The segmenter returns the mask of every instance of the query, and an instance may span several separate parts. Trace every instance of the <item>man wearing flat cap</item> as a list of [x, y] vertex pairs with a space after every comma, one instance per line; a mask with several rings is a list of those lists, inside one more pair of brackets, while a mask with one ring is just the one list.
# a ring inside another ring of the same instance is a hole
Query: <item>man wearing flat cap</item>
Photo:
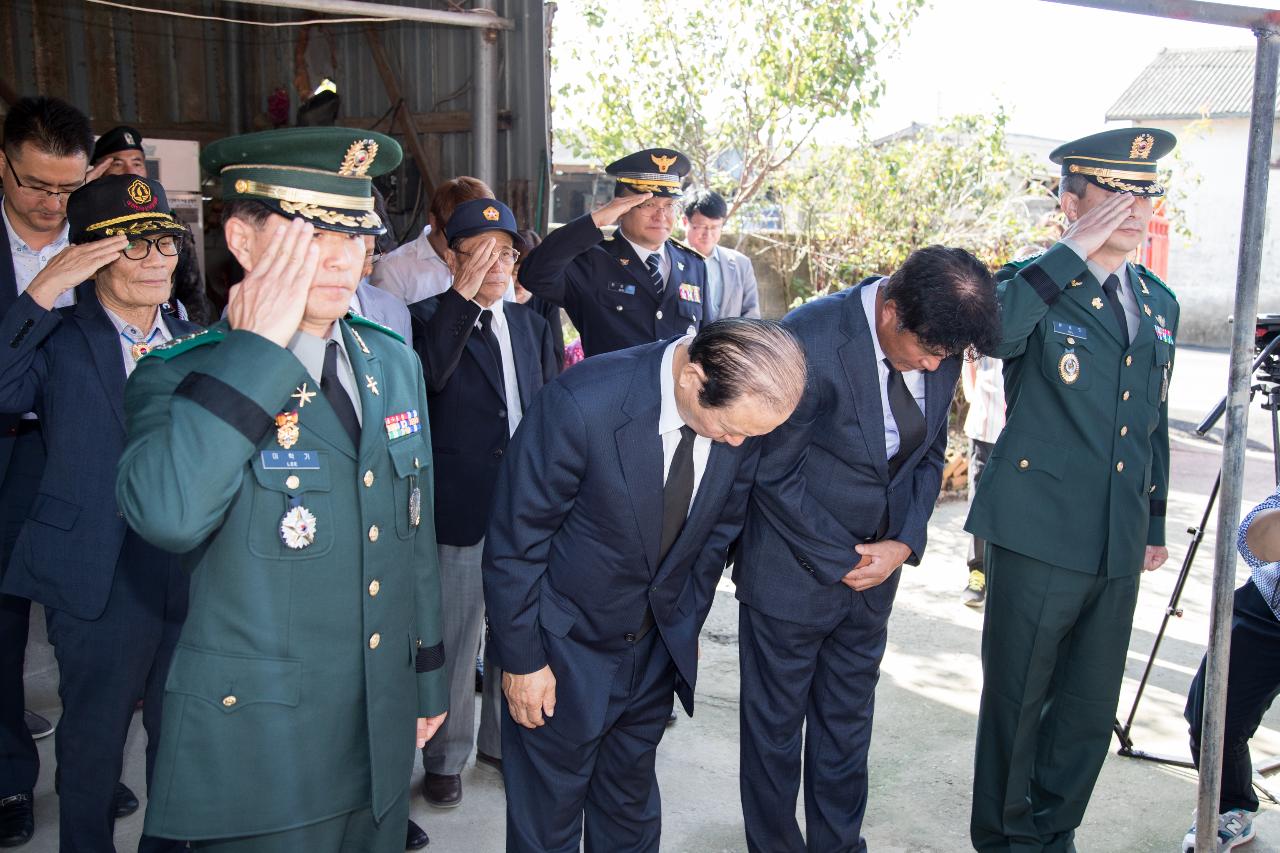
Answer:
[[1156, 162], [1177, 144], [1173, 134], [1156, 128], [1133, 127], [1100, 133], [1060, 146], [1050, 156], [1063, 170], [1058, 198], [1069, 225], [1059, 242], [1041, 255], [1005, 266], [999, 274], [1003, 340], [991, 355], [1003, 359], [1008, 419], [981, 479], [965, 529], [987, 541], [987, 593], [983, 642], [984, 681], [978, 724], [971, 840], [979, 851], [1070, 851], [1105, 756], [1115, 716], [1141, 574], [1164, 564], [1169, 461], [1167, 400], [1179, 314], [1176, 296], [1152, 272], [1128, 259], [1142, 246], [1155, 199], [1164, 193]]
[[118, 126], [101, 135], [95, 143], [90, 165], [96, 174], [116, 175], [129, 174], [147, 178], [146, 158], [142, 143], [143, 137], [136, 129], [128, 126]]
[[[62, 713], [56, 733], [61, 850], [112, 850], [116, 792], [126, 740], [138, 696], [144, 696], [143, 723], [147, 733], [147, 776], [150, 780], [160, 733], [163, 687], [186, 608], [188, 584], [177, 557], [148, 543], [127, 527], [115, 503], [115, 473], [125, 443], [124, 402], [126, 379], [150, 348], [199, 328], [162, 312], [185, 231], [172, 214], [160, 184], [130, 175], [112, 175], [73, 191], [67, 203], [70, 246], [36, 276], [0, 322], [0, 336], [11, 345], [0, 349], [0, 412], [38, 414], [48, 455], [35, 501], [17, 538], [2, 591], [43, 604], [58, 666]], [[141, 851], [176, 850], [177, 843], [143, 837]], [[75, 289], [73, 306], [54, 308], [61, 294]]]
[[401, 149], [386, 135], [342, 128], [296, 128], [221, 139], [204, 150], [201, 165], [223, 183], [226, 243], [247, 274], [231, 291], [225, 319], [208, 330], [159, 347], [141, 362], [126, 391], [129, 437], [115, 485], [119, 505], [130, 525], [152, 544], [181, 554], [191, 577], [190, 613], [173, 658], [164, 698], [165, 719], [146, 819], [146, 832], [214, 851], [396, 851], [404, 849], [413, 743], [422, 746], [443, 720], [447, 703], [433, 516], [433, 481], [425, 389], [418, 361], [397, 334], [348, 311], [363, 265], [364, 236], [384, 230], [373, 208], [370, 179], [398, 165]]
[[[616, 179], [614, 199], [597, 210], [576, 219], [548, 235], [520, 266], [519, 281], [528, 291], [564, 308], [581, 334], [585, 355], [590, 356], [686, 334], [695, 334], [704, 324], [703, 293], [706, 280], [705, 260], [696, 251], [669, 236], [682, 208], [679, 199], [683, 177], [690, 171], [689, 158], [677, 151], [657, 147], [635, 153], [609, 164], [605, 171]], [[612, 236], [605, 236], [603, 229], [616, 223], [618, 227]]]

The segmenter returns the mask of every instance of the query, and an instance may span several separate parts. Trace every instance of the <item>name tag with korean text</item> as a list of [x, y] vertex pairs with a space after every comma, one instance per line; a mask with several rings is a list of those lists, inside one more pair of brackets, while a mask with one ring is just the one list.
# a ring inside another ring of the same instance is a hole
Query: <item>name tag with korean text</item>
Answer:
[[1082, 340], [1087, 339], [1087, 331], [1085, 327], [1080, 326], [1060, 321], [1053, 321], [1053, 328], [1054, 333], [1076, 338]]
[[318, 451], [299, 451], [289, 450], [281, 451], [265, 450], [260, 452], [261, 463], [263, 468], [269, 470], [295, 469], [312, 470], [320, 469], [320, 460]]

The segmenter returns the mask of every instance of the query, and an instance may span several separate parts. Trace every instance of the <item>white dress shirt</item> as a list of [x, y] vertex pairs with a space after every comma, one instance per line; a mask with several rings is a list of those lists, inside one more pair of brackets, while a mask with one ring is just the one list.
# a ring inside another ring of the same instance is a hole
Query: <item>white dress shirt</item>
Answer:
[[618, 232], [630, 245], [642, 264], [646, 265], [645, 273], [647, 276], [647, 262], [650, 255], [657, 255], [659, 259], [659, 270], [665, 284], [670, 278], [671, 262], [667, 254], [665, 242], [658, 250], [651, 250], [641, 246], [633, 241], [619, 227]]
[[[480, 305], [482, 310], [490, 310], [492, 314], [491, 329], [497, 339], [501, 356], [507, 416], [509, 429], [509, 436], [513, 436], [523, 416], [519, 392], [517, 375], [509, 329], [504, 310], [504, 300], [499, 300], [487, 309]], [[479, 327], [479, 318], [476, 325]]]
[[[887, 383], [889, 375], [889, 367], [884, 363], [885, 355], [878, 338], [876, 327], [876, 298], [883, 283], [884, 279], [880, 283], [863, 287], [861, 295], [875, 353], [877, 371], [882, 407], [885, 435], [886, 459], [891, 459], [897, 452], [900, 446], [899, 431], [889, 403]], [[906, 387], [920, 408], [922, 415], [926, 412], [925, 403], [925, 385], [924, 374], [921, 370], [901, 371]]]
[[374, 265], [370, 280], [373, 285], [396, 295], [408, 305], [437, 295], [452, 287], [452, 276], [445, 261], [438, 255], [427, 239], [432, 230], [429, 224], [417, 238], [382, 256]]
[[[675, 349], [680, 346], [687, 346], [693, 336], [686, 336], [669, 344], [664, 352], [660, 368], [660, 386], [661, 404], [658, 429], [663, 445], [663, 480], [665, 484], [681, 435], [681, 427], [685, 426], [677, 408], [675, 394], [675, 381], [672, 371]], [[692, 452], [692, 459], [694, 468], [693, 489], [690, 501], [690, 510], [695, 500], [710, 452], [712, 440], [701, 435], [695, 435]]]
[[157, 308], [149, 329], [144, 333], [140, 328], [126, 322], [112, 311], [103, 306], [106, 313], [117, 331], [117, 339], [121, 349], [126, 376], [131, 375], [137, 364], [132, 351], [133, 345], [138, 342], [146, 342], [152, 349], [173, 338], [163, 320], [163, 313]]

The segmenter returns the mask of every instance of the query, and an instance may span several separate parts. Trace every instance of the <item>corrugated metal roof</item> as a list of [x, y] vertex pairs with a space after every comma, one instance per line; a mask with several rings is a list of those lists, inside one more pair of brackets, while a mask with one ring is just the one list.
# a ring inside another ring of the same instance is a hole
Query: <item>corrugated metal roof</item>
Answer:
[[1255, 50], [1251, 47], [1229, 48], [1163, 49], [1107, 111], [1106, 120], [1186, 119], [1240, 117], [1250, 115], [1255, 58]]

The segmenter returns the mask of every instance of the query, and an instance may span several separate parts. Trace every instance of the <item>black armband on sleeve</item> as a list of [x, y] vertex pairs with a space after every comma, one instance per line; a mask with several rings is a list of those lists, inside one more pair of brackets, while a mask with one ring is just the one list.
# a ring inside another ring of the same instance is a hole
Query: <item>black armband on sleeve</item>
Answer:
[[1162, 499], [1150, 499], [1150, 516], [1155, 517], [1162, 517], [1166, 516], [1167, 506], [1167, 501]]
[[431, 672], [444, 666], [445, 660], [443, 643], [439, 643], [429, 648], [419, 647], [416, 654], [415, 670], [418, 674]]
[[1046, 304], [1052, 306], [1061, 297], [1061, 289], [1053, 281], [1048, 274], [1035, 264], [1031, 264], [1021, 271], [1024, 278]]
[[193, 372], [187, 375], [175, 389], [175, 396], [191, 400], [238, 430], [250, 443], [257, 445], [265, 438], [274, 422], [273, 418], [252, 399], [216, 377], [206, 374]]

